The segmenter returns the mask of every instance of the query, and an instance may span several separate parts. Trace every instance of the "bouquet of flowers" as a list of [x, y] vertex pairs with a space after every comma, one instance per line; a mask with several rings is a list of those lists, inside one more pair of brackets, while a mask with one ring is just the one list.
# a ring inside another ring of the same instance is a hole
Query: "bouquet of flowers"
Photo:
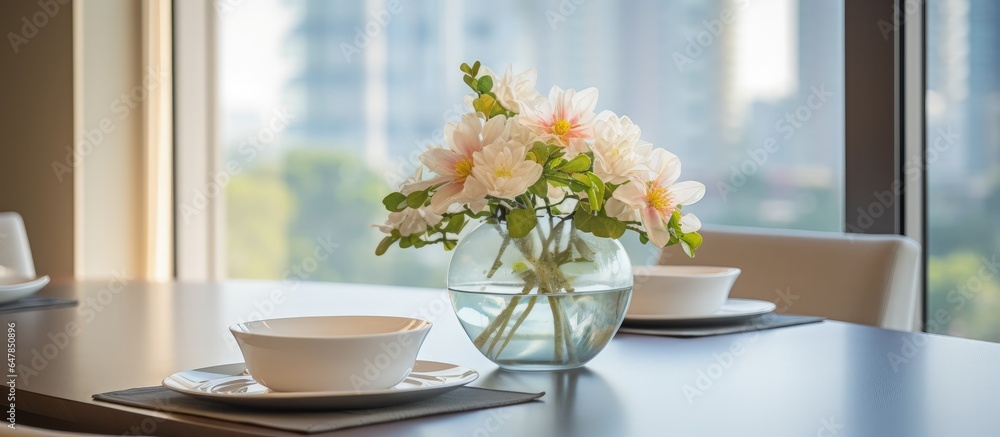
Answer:
[[691, 181], [678, 182], [682, 165], [677, 156], [640, 139], [640, 129], [627, 117], [621, 117], [608, 110], [595, 115], [599, 90], [592, 87], [579, 92], [554, 86], [546, 99], [535, 89], [537, 75], [534, 69], [514, 75], [510, 66], [501, 77], [479, 63], [461, 65], [465, 83], [474, 91], [466, 98], [471, 110], [458, 122], [445, 125], [445, 145], [431, 147], [420, 155], [420, 160], [433, 175], [425, 176], [422, 166], [394, 192], [382, 199], [389, 213], [385, 224], [376, 226], [386, 235], [375, 250], [379, 256], [396, 244], [402, 248], [419, 247], [440, 242], [447, 251], [456, 247], [458, 235], [470, 221], [479, 220], [504, 226], [511, 239], [526, 237], [537, 225], [539, 214], [571, 220], [577, 230], [605, 238], [620, 238], [628, 231], [635, 232], [643, 243], [651, 242], [659, 248], [677, 244], [691, 257], [703, 240], [697, 232], [702, 225], [694, 214], [682, 214], [682, 208], [703, 198], [705, 185]]
[[[589, 291], [610, 284], [631, 285], [631, 272], [621, 246], [604, 240], [621, 238], [628, 231], [635, 232], [642, 243], [651, 242], [659, 248], [679, 244], [690, 257], [702, 242], [700, 221], [692, 214], [682, 214], [682, 208], [700, 200], [706, 191], [703, 183], [678, 181], [682, 164], [675, 155], [640, 139], [640, 129], [628, 118], [606, 111], [595, 114], [598, 92], [594, 87], [579, 91], [553, 87], [546, 99], [535, 89], [536, 73], [533, 69], [514, 75], [510, 66], [501, 77], [477, 63], [461, 65], [465, 83], [473, 90], [466, 100], [470, 110], [457, 122], [444, 126], [445, 145], [431, 147], [420, 155], [421, 167], [394, 192], [383, 198], [389, 219], [377, 228], [386, 234], [375, 251], [379, 256], [393, 246], [418, 248], [439, 242], [448, 251], [459, 245], [458, 236], [471, 221], [482, 221], [488, 232], [486, 257], [496, 256], [492, 264], [455, 266], [456, 256], [449, 272], [449, 288], [456, 292], [468, 285], [478, 290], [520, 288], [520, 292], [502, 292], [503, 298], [482, 300], [484, 307], [470, 313], [489, 320], [462, 322], [475, 346], [486, 356], [501, 365], [538, 364], [545, 368], [579, 366], [597, 354], [614, 334], [624, 314], [627, 299], [591, 300], [596, 295], [574, 291]], [[470, 247], [460, 261], [483, 259]], [[536, 339], [547, 337], [552, 347], [535, 348]], [[477, 241], [479, 228], [465, 237], [470, 245]], [[454, 297], [457, 313], [467, 299]], [[612, 271], [617, 280], [595, 277]], [[608, 259], [618, 259], [618, 263], [609, 268]], [[540, 358], [539, 349], [552, 354]], [[546, 324], [552, 328], [537, 331]]]

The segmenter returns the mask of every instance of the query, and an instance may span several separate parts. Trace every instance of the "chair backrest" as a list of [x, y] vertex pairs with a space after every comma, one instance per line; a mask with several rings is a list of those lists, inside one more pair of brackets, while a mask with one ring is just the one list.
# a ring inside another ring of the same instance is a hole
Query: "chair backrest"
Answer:
[[777, 230], [718, 226], [703, 228], [704, 244], [697, 250], [696, 258], [690, 259], [680, 250], [664, 250], [659, 264], [732, 266], [742, 268], [742, 273], [734, 285], [731, 297], [765, 300], [775, 302], [780, 312], [820, 316], [832, 319], [902, 330], [913, 330], [920, 271], [920, 246], [911, 239], [896, 235], [866, 235], [820, 232]]
[[13, 276], [34, 279], [36, 275], [32, 256], [23, 220], [17, 212], [0, 212], [0, 277]]

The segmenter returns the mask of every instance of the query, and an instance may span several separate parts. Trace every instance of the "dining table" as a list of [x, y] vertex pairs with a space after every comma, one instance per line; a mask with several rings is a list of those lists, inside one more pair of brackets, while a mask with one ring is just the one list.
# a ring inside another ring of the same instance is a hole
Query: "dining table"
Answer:
[[303, 434], [93, 400], [97, 393], [158, 385], [173, 372], [244, 361], [227, 327], [247, 320], [318, 315], [396, 315], [423, 319], [434, 323], [417, 358], [459, 364], [481, 373], [470, 386], [545, 394], [539, 400], [515, 405], [396, 421], [314, 435], [373, 436], [1000, 436], [1000, 344], [917, 332], [904, 332], [830, 320], [804, 325], [726, 335], [686, 338], [618, 333], [597, 357], [579, 369], [547, 372], [503, 371], [476, 350], [457, 320], [446, 289], [298, 281], [231, 280], [205, 283], [147, 283], [120, 276], [98, 281], [54, 281], [38, 294], [78, 300], [77, 306], [0, 314], [16, 359], [16, 373], [4, 377], [4, 393], [13, 392], [17, 425], [119, 435], [234, 436]]

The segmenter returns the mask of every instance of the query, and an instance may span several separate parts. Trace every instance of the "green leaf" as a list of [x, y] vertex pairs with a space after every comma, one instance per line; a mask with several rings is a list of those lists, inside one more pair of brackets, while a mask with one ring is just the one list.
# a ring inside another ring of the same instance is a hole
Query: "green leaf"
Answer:
[[533, 185], [529, 187], [528, 192], [540, 197], [547, 197], [548, 193], [548, 186], [545, 177], [540, 177]]
[[555, 169], [565, 164], [566, 160], [560, 157], [556, 156], [551, 156], [550, 154], [551, 159], [549, 161], [546, 165], [546, 168], [551, 169]]
[[[572, 179], [588, 188], [592, 185], [593, 181], [585, 174], [580, 173], [576, 173], [571, 175]], [[583, 189], [578, 191], [584, 191]]]
[[570, 182], [569, 186], [572, 192], [585, 192], [589, 187], [575, 180]]
[[477, 111], [482, 113], [490, 117], [493, 112], [496, 105], [496, 100], [492, 97], [488, 95], [482, 95], [473, 101], [473, 106]]
[[457, 234], [461, 231], [464, 226], [465, 222], [465, 214], [456, 214], [449, 219], [446, 226], [445, 225], [444, 231], [450, 233]]
[[701, 245], [703, 241], [703, 237], [699, 233], [695, 232], [685, 233], [680, 239], [689, 246], [691, 255], [693, 256], [696, 249]]
[[[502, 115], [506, 114], [506, 110], [498, 101], [493, 107], [491, 111], [488, 115], [488, 118], [492, 118], [498, 115]], [[495, 96], [490, 96], [494, 97], [495, 100]]]
[[604, 200], [605, 190], [605, 186], [602, 180], [595, 174], [589, 171], [586, 175], [591, 180], [591, 185], [587, 192], [592, 204], [592, 208], [595, 210], [601, 210]]
[[627, 229], [625, 223], [613, 218], [608, 217], [596, 216], [579, 212], [581, 208], [586, 209], [583, 204], [588, 202], [581, 202], [578, 204], [578, 213], [574, 216], [576, 227], [583, 232], [587, 232], [599, 237], [606, 238], [619, 238], [624, 234]]
[[477, 86], [478, 85], [476, 80], [473, 76], [467, 75], [463, 77], [463, 81], [471, 88], [475, 91], [478, 91]]
[[477, 89], [480, 93], [484, 94], [488, 93], [492, 90], [493, 84], [492, 78], [487, 75], [478, 79]]
[[537, 158], [534, 160], [540, 164], [544, 164], [548, 160], [550, 153], [548, 147], [545, 143], [538, 141], [537, 140], [529, 151], [529, 156], [533, 155]]
[[612, 238], [616, 239], [621, 237], [627, 229], [626, 225], [617, 219], [606, 217], [594, 216], [589, 222], [590, 231], [596, 236], [606, 238]]
[[509, 235], [513, 238], [522, 238], [528, 235], [534, 228], [537, 224], [537, 219], [533, 210], [521, 209], [514, 209], [509, 212], [507, 216], [507, 225]]
[[457, 241], [455, 240], [449, 240], [447, 239], [443, 242], [444, 248], [447, 251], [453, 250], [457, 245]]
[[381, 240], [376, 249], [376, 255], [380, 257], [382, 255], [399, 239], [391, 236], [387, 236]]
[[556, 177], [549, 177], [551, 178], [547, 178], [549, 183], [554, 186], [557, 187], [568, 187], [570, 183], [570, 181], [565, 179], [563, 179]]
[[639, 233], [638, 235], [640, 243], [642, 244], [646, 244], [649, 242], [648, 235], [645, 233]]
[[401, 211], [404, 208], [400, 206], [407, 200], [407, 196], [406, 196], [399, 192], [393, 192], [385, 197], [382, 202], [388, 211], [395, 212]]
[[584, 232], [591, 233], [591, 221], [594, 217], [587, 212], [585, 207], [581, 204], [585, 202], [581, 202], [577, 204], [576, 213], [574, 216], [574, 224], [577, 229]]
[[470, 74], [472, 74], [472, 70], [470, 66], [466, 63], [462, 63], [460, 67], [460, 70], [465, 73]]
[[418, 208], [422, 207], [427, 200], [429, 196], [428, 192], [426, 191], [416, 191], [409, 194], [406, 198], [406, 204], [411, 208]]
[[591, 166], [592, 162], [590, 158], [587, 155], [581, 154], [574, 158], [570, 161], [560, 166], [559, 169], [560, 170], [568, 172], [583, 172], [589, 170]]
[[399, 241], [399, 246], [402, 248], [408, 248], [413, 246], [413, 244], [412, 235], [410, 236], [401, 238]]
[[481, 65], [480, 61], [475, 61], [472, 67], [472, 72], [470, 73], [474, 76], [477, 76], [480, 69]]

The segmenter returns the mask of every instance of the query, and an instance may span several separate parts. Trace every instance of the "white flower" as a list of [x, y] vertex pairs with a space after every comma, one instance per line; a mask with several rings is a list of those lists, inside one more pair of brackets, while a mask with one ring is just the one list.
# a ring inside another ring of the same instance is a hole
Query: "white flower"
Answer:
[[512, 71], [512, 66], [508, 66], [502, 78], [498, 79], [487, 68], [486, 70], [492, 77], [494, 81], [493, 91], [496, 96], [499, 103], [505, 108], [516, 113], [522, 113], [522, 106], [533, 107], [542, 103], [545, 98], [536, 90], [537, 71], [533, 68], [515, 75]]
[[609, 111], [605, 111], [600, 114], [594, 124], [594, 140], [591, 147], [594, 153], [594, 173], [604, 181], [616, 184], [622, 184], [643, 170], [644, 164], [647, 160], [652, 148], [651, 144], [640, 139], [641, 130], [627, 117], [619, 117]]
[[528, 149], [527, 145], [501, 140], [487, 146], [474, 154], [475, 165], [472, 170], [472, 178], [484, 186], [488, 195], [511, 200], [526, 192], [528, 188], [538, 180], [542, 172], [542, 166], [536, 162], [526, 159]]
[[435, 184], [435, 180], [431, 179], [427, 180], [423, 180], [423, 166], [417, 166], [417, 167], [412, 175], [401, 183], [400, 192], [405, 195], [408, 195], [416, 191], [421, 191]]
[[534, 107], [522, 106], [520, 122], [533, 129], [537, 135], [545, 139], [554, 139], [556, 143], [566, 149], [567, 158], [571, 158], [576, 155], [587, 151], [586, 140], [593, 138], [593, 121], [595, 117], [594, 110], [597, 104], [598, 92], [596, 88], [588, 88], [577, 93], [575, 89], [563, 90], [555, 85], [551, 90], [547, 99], [539, 105]]
[[[705, 186], [701, 183], [690, 181], [675, 183], [680, 175], [680, 161], [676, 156], [663, 149], [654, 149], [650, 156], [649, 167], [651, 171], [644, 171], [631, 181], [615, 190], [613, 198], [617, 200], [614, 207], [619, 208], [621, 203], [637, 214], [650, 240], [657, 246], [662, 248], [669, 242], [670, 236], [667, 225], [673, 213], [679, 205], [689, 205], [701, 199], [705, 193]], [[687, 221], [681, 224], [689, 229], [700, 228], [700, 222], [692, 215]]]
[[436, 214], [428, 207], [422, 207], [417, 209], [407, 208], [402, 211], [389, 213], [388, 218], [384, 225], [376, 225], [384, 234], [391, 234], [393, 230], [398, 230], [401, 236], [418, 235], [424, 233], [430, 227], [436, 226], [442, 219], [441, 215]]
[[425, 187], [443, 183], [435, 192], [431, 200], [431, 204], [437, 214], [446, 212], [452, 205], [476, 202], [484, 198], [486, 194], [483, 186], [475, 181], [469, 179], [473, 169], [473, 154], [488, 144], [495, 142], [505, 131], [506, 121], [502, 115], [485, 122], [475, 112], [463, 116], [460, 122], [447, 124], [445, 128], [445, 137], [448, 147], [432, 148], [420, 155], [420, 160], [438, 176], [421, 185]]
[[[515, 75], [512, 71], [512, 66], [508, 66], [503, 76], [499, 77], [487, 67], [482, 66], [476, 79], [488, 76], [492, 79], [494, 85], [492, 91], [496, 96], [498, 102], [506, 109], [515, 113], [521, 113], [523, 106], [533, 107], [543, 103], [544, 97], [536, 90], [537, 71], [533, 68]], [[471, 92], [462, 99], [469, 110], [473, 109], [472, 102], [478, 95]]]
[[534, 143], [536, 141], [540, 139], [533, 130], [519, 121], [521, 116], [517, 115], [508, 120], [505, 131], [501, 136], [502, 140], [510, 141], [525, 145], [530, 149]]

